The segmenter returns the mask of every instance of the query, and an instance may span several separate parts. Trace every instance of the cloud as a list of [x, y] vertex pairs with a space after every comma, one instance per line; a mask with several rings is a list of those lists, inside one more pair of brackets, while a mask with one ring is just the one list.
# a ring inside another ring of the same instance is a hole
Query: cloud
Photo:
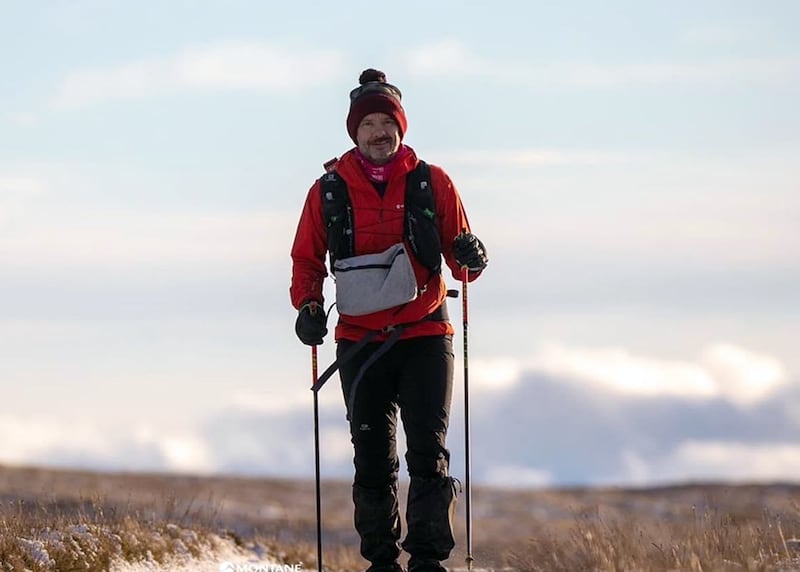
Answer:
[[410, 74], [425, 77], [440, 75], [456, 75], [471, 76], [484, 74], [490, 67], [490, 62], [480, 58], [469, 52], [468, 48], [461, 42], [452, 38], [446, 38], [429, 44], [406, 50], [403, 63]]
[[535, 353], [528, 365], [530, 371], [556, 377], [560, 377], [625, 394], [644, 396], [673, 395], [687, 398], [710, 397], [718, 394], [718, 387], [713, 377], [700, 366], [687, 362], [672, 362], [633, 355], [625, 349], [576, 349], [548, 343]]
[[207, 472], [214, 469], [213, 453], [209, 450], [207, 443], [200, 439], [197, 435], [189, 433], [175, 434], [161, 434], [148, 427], [139, 427], [136, 431], [132, 440], [134, 445], [138, 448], [146, 449], [151, 448], [158, 452], [158, 456], [162, 459], [162, 465], [159, 469], [174, 472]]
[[12, 196], [35, 196], [43, 193], [47, 187], [46, 182], [38, 177], [28, 176], [22, 176], [0, 175], [0, 198]]
[[553, 484], [553, 478], [548, 472], [528, 467], [511, 465], [500, 465], [489, 468], [484, 474], [484, 481], [486, 484], [504, 487], [512, 486], [517, 487], [541, 487], [548, 486]]
[[[584, 348], [568, 347], [554, 342], [542, 345], [521, 363], [510, 359], [493, 361], [486, 364], [479, 362], [474, 368], [478, 388], [511, 388], [525, 375], [533, 374], [563, 379], [588, 388], [638, 397], [674, 396], [683, 399], [722, 399], [738, 406], [748, 407], [772, 396], [788, 383], [787, 373], [779, 360], [727, 343], [712, 344], [703, 350], [697, 361], [664, 360], [637, 355], [624, 348]], [[501, 368], [491, 365], [500, 362]]]
[[729, 481], [795, 481], [800, 471], [800, 447], [794, 442], [774, 442], [752, 443], [730, 442], [719, 440], [690, 440], [679, 444], [666, 455], [650, 459], [640, 458], [636, 460], [645, 469], [638, 474], [638, 479], [647, 481], [668, 482], [674, 480], [701, 480], [710, 481], [722, 479]]
[[[215, 414], [202, 421], [198, 431], [216, 454], [215, 463], [219, 471], [247, 474], [264, 474], [302, 476], [312, 475], [314, 470], [313, 427], [311, 411], [307, 404], [287, 411], [269, 413], [224, 406]], [[349, 435], [342, 405], [338, 402], [338, 406], [320, 407], [320, 445], [321, 462], [327, 477], [346, 477], [352, 470], [352, 453], [350, 447]]]
[[[795, 384], [780, 389], [761, 401], [742, 408], [719, 396], [700, 399], [675, 395], [638, 395], [610, 390], [606, 387], [565, 377], [548, 376], [527, 372], [514, 387], [492, 393], [481, 393], [474, 401], [471, 427], [473, 468], [477, 480], [509, 478], [508, 485], [523, 480], [525, 470], [549, 476], [549, 482], [561, 484], [643, 484], [699, 478], [730, 479], [783, 478], [797, 467], [792, 455], [795, 450], [785, 446], [800, 437], [800, 426], [793, 412], [800, 401], [800, 392]], [[463, 458], [463, 418], [455, 407], [449, 440], [453, 453], [455, 474], [460, 471], [459, 459]], [[754, 460], [767, 459], [770, 451], [778, 453], [778, 460], [754, 467]], [[493, 473], [498, 466], [524, 469], [517, 472]], [[711, 454], [704, 462], [699, 462], [705, 453]]]
[[508, 389], [518, 382], [524, 370], [525, 365], [518, 360], [509, 358], [491, 358], [487, 359], [474, 359], [470, 362], [469, 366], [474, 389], [495, 391]]
[[509, 168], [560, 166], [583, 166], [620, 165], [630, 162], [632, 158], [632, 153], [594, 150], [563, 150], [540, 148], [542, 149], [473, 150], [432, 152], [430, 156], [435, 156], [437, 162], [447, 165], [467, 165], [474, 168]]
[[125, 63], [116, 67], [78, 70], [67, 75], [58, 87], [53, 103], [56, 108], [72, 108], [90, 105], [105, 101], [153, 97], [186, 91], [215, 91], [238, 90], [279, 93], [294, 93], [327, 84], [343, 70], [343, 57], [339, 52], [328, 49], [300, 49], [257, 42], [228, 42], [187, 48], [175, 54]]
[[1, 416], [0, 429], [5, 437], [0, 449], [0, 461], [13, 464], [39, 464], [45, 466], [87, 467], [97, 469], [149, 471], [153, 470], [177, 472], [206, 472], [213, 467], [204, 443], [191, 434], [173, 434], [162, 431], [158, 432], [147, 426], [137, 426], [124, 431], [102, 427], [85, 419], [74, 419], [67, 421], [35, 417], [21, 417]]
[[505, 84], [534, 86], [538, 88], [567, 87], [609, 89], [686, 84], [776, 83], [793, 82], [800, 72], [800, 58], [748, 58], [685, 62], [667, 61], [636, 63], [612, 63], [569, 61], [532, 62], [528, 60], [490, 59], [473, 52], [462, 42], [453, 38], [447, 38], [408, 50], [399, 60], [409, 75], [422, 78], [435, 77], [459, 78], [470, 81], [485, 80]]
[[[8, 232], [9, 223], [21, 220], [33, 200], [45, 193], [47, 189], [47, 182], [39, 177], [20, 175], [6, 175], [0, 174], [0, 233], [4, 230]], [[3, 248], [0, 242], [0, 251]]]
[[[0, 415], [0, 429], [5, 437], [0, 446], [0, 463], [86, 468], [104, 470], [161, 471], [198, 474], [227, 473], [307, 476], [313, 472], [313, 430], [309, 407], [301, 406], [278, 413], [271, 413], [233, 406], [227, 402], [215, 413], [193, 425], [177, 429], [166, 429], [143, 423], [120, 427], [88, 419], [62, 419], [33, 416]], [[328, 476], [347, 476], [352, 466], [352, 453], [346, 421], [340, 407], [321, 406], [321, 458]]]
[[704, 351], [701, 359], [704, 367], [717, 382], [717, 393], [724, 396], [732, 402], [745, 406], [769, 397], [787, 382], [787, 374], [782, 364], [775, 358], [750, 351], [730, 344], [720, 343], [711, 346]]
[[[28, 223], [0, 242], [0, 263], [28, 267], [41, 267], [49, 265], [100, 264], [115, 266], [168, 263], [182, 265], [243, 263], [282, 259], [289, 250], [296, 223], [293, 215], [277, 212], [214, 214], [191, 214], [118, 211], [75, 211], [65, 210], [58, 213], [40, 213], [36, 216], [27, 214]], [[276, 241], [269, 236], [285, 237], [283, 241]]]
[[[504, 486], [545, 486], [569, 484], [645, 484], [698, 479], [733, 480], [767, 480], [789, 478], [800, 470], [800, 448], [794, 444], [800, 436], [800, 386], [796, 383], [762, 383], [776, 376], [774, 359], [722, 343], [702, 351], [700, 363], [683, 363], [633, 355], [630, 351], [563, 348], [557, 353], [538, 352], [513, 384], [490, 385], [484, 378], [490, 368], [474, 370], [475, 388], [471, 420], [473, 479], [478, 482]], [[313, 424], [308, 400], [286, 400], [284, 396], [233, 392], [212, 412], [186, 426], [168, 430], [150, 424], [110, 428], [99, 422], [0, 416], [0, 429], [7, 437], [0, 446], [0, 462], [27, 463], [109, 469], [219, 472], [255, 475], [310, 476], [313, 472]], [[352, 475], [352, 451], [340, 393], [330, 386], [321, 400], [320, 423], [322, 464], [324, 476], [347, 478]], [[462, 396], [455, 391], [448, 443], [452, 453], [452, 474], [463, 476], [464, 417], [460, 404]], [[717, 391], [699, 396], [685, 381], [693, 379], [707, 362], [714, 368], [701, 377]], [[746, 404], [730, 392], [744, 381]], [[626, 382], [634, 377], [640, 381], [644, 391]], [[748, 393], [753, 385], [762, 389], [755, 395]], [[683, 392], [667, 386], [673, 381]], [[722, 375], [737, 382], [726, 384]], [[402, 437], [397, 445], [403, 454]]]
[[[498, 150], [489, 148], [433, 153], [434, 160], [447, 166], [467, 201], [479, 233], [494, 246], [495, 256], [529, 256], [541, 265], [548, 262], [556, 267], [543, 278], [569, 290], [579, 281], [595, 283], [614, 278], [627, 291], [642, 279], [657, 287], [659, 282], [674, 289], [677, 282], [684, 281], [686, 288], [724, 293], [766, 290], [786, 279], [800, 253], [800, 228], [795, 223], [799, 200], [790, 185], [795, 170], [787, 157], [777, 156], [768, 160], [748, 154], [698, 160], [687, 156], [629, 151], [605, 153], [590, 149], [578, 151], [538, 148]], [[767, 185], [758, 173], [771, 172], [775, 176]], [[529, 208], [509, 209], [508, 204], [526, 204]], [[647, 276], [630, 276], [645, 269]]]
[[705, 25], [689, 27], [681, 31], [678, 37], [678, 41], [689, 46], [697, 46], [705, 48], [716, 46], [727, 48], [744, 43], [748, 43], [759, 40], [756, 32], [751, 28], [738, 27], [722, 25]]
[[17, 111], [15, 112], [9, 112], [5, 113], [6, 121], [15, 126], [20, 127], [36, 127], [39, 123], [39, 116], [32, 112]]

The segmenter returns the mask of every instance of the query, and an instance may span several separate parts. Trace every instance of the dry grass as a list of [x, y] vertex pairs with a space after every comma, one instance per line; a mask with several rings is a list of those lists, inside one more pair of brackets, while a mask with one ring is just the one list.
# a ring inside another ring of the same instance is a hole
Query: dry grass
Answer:
[[699, 571], [768, 571], [800, 569], [800, 561], [788, 546], [779, 519], [767, 515], [759, 522], [737, 522], [733, 517], [707, 512], [692, 523], [663, 523], [652, 521], [605, 521], [601, 519], [579, 519], [566, 540], [551, 536], [530, 539], [524, 548], [512, 550], [509, 556], [509, 565], [516, 570], [531, 572], [547, 571], [570, 572], [577, 570], [598, 571]]
[[[195, 557], [217, 549], [222, 540], [254, 554], [267, 555], [287, 563], [301, 563], [305, 570], [316, 570], [316, 556], [313, 482], [301, 480], [113, 474], [0, 467], [0, 570], [61, 571], [107, 571], [113, 561], [166, 563], [175, 556]], [[796, 503], [800, 486], [775, 484], [769, 485], [689, 485], [648, 489], [562, 489], [517, 491], [477, 487], [473, 491], [473, 552], [476, 568], [552, 571], [770, 571], [800, 570], [797, 541], [792, 538], [800, 536], [800, 509]], [[331, 572], [361, 571], [366, 567], [358, 554], [358, 539], [353, 531], [349, 483], [332, 481], [323, 485], [324, 565]], [[459, 506], [459, 543], [448, 565], [452, 568], [464, 568], [464, 503]]]
[[75, 502], [61, 502], [57, 500], [44, 500], [32, 503], [22, 500], [5, 502], [0, 517], [0, 569], [12, 571], [90, 571], [109, 570], [114, 561], [164, 563], [173, 555], [199, 556], [203, 552], [213, 548], [213, 536], [209, 534], [210, 530], [195, 520], [182, 527], [179, 523], [186, 518], [155, 518], [130, 507], [125, 510], [107, 506], [98, 499]]

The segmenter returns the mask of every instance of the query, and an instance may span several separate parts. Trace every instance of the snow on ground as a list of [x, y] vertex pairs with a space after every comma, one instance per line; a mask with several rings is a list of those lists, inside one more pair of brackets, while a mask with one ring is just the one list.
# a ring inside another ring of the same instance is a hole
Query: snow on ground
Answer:
[[199, 557], [193, 557], [187, 554], [182, 556], [176, 556], [166, 563], [159, 563], [152, 560], [132, 563], [121, 560], [111, 565], [110, 572], [260, 572], [304, 572], [303, 564], [281, 564], [269, 555], [257, 550], [246, 550], [238, 546], [230, 539], [216, 538], [213, 546], [208, 547]]

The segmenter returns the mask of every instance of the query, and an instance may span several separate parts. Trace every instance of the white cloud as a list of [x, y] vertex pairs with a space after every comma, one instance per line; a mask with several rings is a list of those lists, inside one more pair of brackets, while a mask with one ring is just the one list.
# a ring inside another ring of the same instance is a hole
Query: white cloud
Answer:
[[86, 419], [54, 420], [37, 417], [24, 417], [0, 416], [0, 431], [4, 436], [0, 449], [0, 462], [14, 464], [81, 465], [113, 467], [125, 470], [164, 470], [178, 472], [208, 472], [214, 470], [214, 466], [205, 444], [190, 433], [170, 433], [157, 431], [145, 426], [132, 427], [125, 431], [102, 427]]
[[8, 223], [21, 219], [28, 208], [31, 201], [45, 192], [47, 188], [46, 182], [38, 177], [23, 175], [0, 175], [0, 230], [7, 230]]
[[37, 114], [30, 112], [17, 111], [15, 112], [7, 112], [5, 115], [6, 120], [11, 124], [18, 127], [35, 127], [39, 122], [39, 118]]
[[472, 80], [488, 80], [506, 84], [542, 87], [575, 87], [609, 89], [627, 87], [691, 83], [785, 82], [794, 80], [800, 72], [800, 58], [746, 58], [710, 61], [675, 62], [665, 61], [638, 63], [613, 63], [566, 61], [532, 62], [525, 60], [493, 60], [472, 52], [469, 47], [458, 40], [450, 38], [430, 43], [407, 51], [401, 58], [401, 63], [409, 75], [421, 77], [456, 77]]
[[[519, 379], [523, 371], [523, 364], [517, 360], [505, 358], [492, 358], [488, 359], [473, 359], [469, 364], [471, 388], [482, 390], [504, 390], [513, 386]], [[458, 366], [459, 372], [464, 364], [459, 362]]]
[[[147, 423], [137, 423], [124, 425], [84, 418], [71, 419], [63, 417], [0, 415], [0, 430], [5, 438], [0, 444], [0, 464], [60, 466], [102, 469], [206, 474], [231, 469], [272, 473], [298, 473], [313, 467], [313, 449], [304, 441], [310, 431], [310, 407], [299, 407], [287, 415], [263, 413], [255, 416], [251, 410], [238, 410], [223, 404], [220, 408], [222, 423], [217, 423], [211, 433], [191, 424], [171, 428]], [[336, 425], [325, 421], [331, 417], [325, 414], [320, 435], [321, 458], [327, 470], [348, 469], [352, 464], [352, 448], [348, 429], [338, 414]]]
[[284, 258], [289, 250], [296, 223], [294, 217], [280, 212], [239, 213], [207, 215], [118, 212], [110, 211], [87, 212], [77, 211], [64, 213], [27, 217], [28, 223], [0, 241], [0, 263], [30, 266], [101, 263], [113, 266], [169, 262], [179, 264], [253, 262]]
[[[500, 256], [529, 244], [530, 255], [541, 258], [555, 257], [561, 266], [579, 269], [582, 263], [605, 261], [605, 268], [626, 272], [646, 264], [655, 268], [676, 268], [676, 280], [698, 269], [739, 270], [754, 271], [792, 268], [800, 253], [800, 228], [795, 223], [799, 202], [792, 186], [796, 170], [790, 158], [779, 155], [770, 159], [748, 154], [698, 159], [683, 155], [668, 155], [633, 151], [603, 152], [589, 149], [576, 151], [543, 148], [445, 151], [432, 155], [436, 162], [451, 166], [451, 174], [468, 201], [477, 228]], [[533, 204], [529, 209], [508, 209], [509, 204]], [[763, 172], [771, 172], [769, 183], [763, 182]]]
[[[788, 478], [800, 469], [800, 447], [789, 442], [796, 430], [787, 411], [776, 407], [775, 395], [785, 382], [780, 364], [769, 357], [725, 343], [707, 347], [696, 362], [647, 358], [622, 349], [578, 349], [550, 344], [537, 350], [527, 362], [475, 360], [475, 389], [492, 390], [491, 399], [474, 399], [475, 474], [478, 481], [501, 486], [544, 486], [578, 478], [587, 482], [648, 483], [702, 478], [731, 480]], [[160, 424], [121, 424], [115, 419], [46, 417], [44, 409], [27, 418], [9, 412], [0, 416], [0, 432], [7, 437], [0, 445], [0, 462], [206, 473], [222, 470], [277, 474], [307, 474], [312, 470], [311, 399], [304, 385], [299, 391], [236, 391], [179, 425], [171, 419]], [[330, 387], [325, 406], [320, 410], [321, 448], [326, 475], [345, 476], [352, 471], [352, 451], [339, 391]], [[450, 437], [455, 469], [461, 463], [459, 410], [455, 402]], [[532, 442], [522, 449], [508, 438], [509, 427], [517, 434], [548, 434], [548, 439]], [[730, 408], [725, 401], [753, 408], [747, 412]], [[765, 420], [774, 421], [773, 431], [764, 431]], [[397, 441], [400, 455], [406, 449], [402, 438]], [[532, 384], [520, 385], [521, 378], [533, 379]], [[631, 395], [651, 398], [633, 402]]]
[[542, 149], [474, 150], [433, 152], [429, 155], [445, 165], [465, 165], [476, 168], [510, 168], [560, 166], [582, 166], [619, 165], [631, 161], [631, 153], [609, 152], [597, 150], [563, 150], [540, 148]]
[[762, 481], [795, 480], [800, 471], [800, 446], [794, 443], [745, 443], [721, 441], [708, 441], [692, 440], [680, 444], [667, 455], [654, 459], [640, 458], [637, 462], [646, 468], [638, 470], [637, 480], [665, 481], [682, 480], [713, 480], [722, 479], [730, 481]]
[[773, 357], [759, 354], [730, 344], [720, 343], [709, 347], [702, 353], [701, 362], [704, 367], [717, 382], [719, 391], [733, 402], [743, 405], [758, 401], [770, 395], [787, 382], [786, 371], [781, 363]]
[[549, 66], [548, 71], [553, 74], [549, 79], [557, 83], [582, 87], [609, 88], [682, 84], [725, 84], [745, 82], [766, 83], [778, 83], [791, 81], [800, 70], [800, 59], [763, 59], [747, 58], [738, 60], [682, 63], [674, 62], [657, 62], [621, 65], [567, 62], [554, 66]]
[[40, 178], [26, 175], [0, 175], [0, 198], [11, 196], [33, 196], [38, 195], [44, 192], [47, 186], [46, 182]]
[[299, 49], [256, 42], [230, 42], [188, 48], [175, 54], [125, 63], [111, 68], [77, 70], [69, 74], [60, 84], [54, 99], [54, 106], [62, 108], [79, 107], [109, 100], [131, 99], [164, 95], [181, 91], [202, 90], [244, 90], [289, 93], [325, 84], [337, 76], [343, 68], [343, 56], [337, 51], [326, 49]]
[[[246, 390], [236, 390], [226, 402], [226, 406], [244, 413], [263, 415], [280, 415], [310, 408], [313, 402], [313, 396], [310, 390], [311, 379], [310, 372], [304, 384], [301, 380], [293, 387], [280, 387], [280, 391], [276, 389], [258, 391]], [[337, 411], [342, 407], [342, 395], [334, 386], [338, 384], [338, 377], [335, 376], [331, 379], [329, 389], [318, 393], [319, 407]]]
[[622, 451], [620, 456], [622, 471], [621, 481], [637, 484], [645, 484], [652, 478], [658, 478], [658, 475], [653, 475], [649, 464], [638, 454], [634, 451], [626, 449]]
[[404, 64], [412, 75], [425, 76], [436, 76], [442, 74], [463, 75], [468, 76], [481, 74], [485, 70], [489, 68], [490, 63], [472, 55], [462, 42], [452, 38], [446, 38], [430, 44], [406, 51]]
[[753, 29], [721, 25], [704, 25], [685, 28], [678, 36], [678, 40], [686, 45], [703, 47], [716, 46], [726, 48], [743, 42], [758, 41], [757, 36]]
[[486, 473], [484, 480], [487, 484], [502, 487], [545, 487], [553, 484], [552, 475], [546, 471], [523, 466], [507, 465], [500, 465], [489, 468]]
[[[63, 434], [60, 427], [55, 423], [39, 420], [26, 420], [9, 417], [0, 417], [0, 430], [4, 436], [0, 449], [0, 458], [4, 463], [21, 464], [29, 461], [45, 450], [60, 438]], [[70, 434], [73, 439], [80, 440], [93, 439], [92, 432], [77, 421], [71, 428]]]
[[555, 376], [576, 380], [605, 389], [627, 394], [644, 396], [670, 395], [691, 398], [706, 398], [718, 395], [718, 387], [713, 377], [699, 365], [687, 362], [661, 360], [634, 355], [627, 350], [619, 348], [587, 349], [568, 348], [557, 344], [547, 344], [535, 353], [528, 364], [531, 370]]
[[786, 371], [778, 359], [726, 343], [712, 344], [705, 348], [697, 361], [666, 360], [637, 355], [623, 348], [582, 348], [570, 347], [557, 343], [545, 343], [534, 351], [529, 359], [523, 361], [498, 358], [487, 361], [476, 361], [475, 374], [478, 389], [492, 388], [501, 389], [512, 388], [527, 373], [541, 374], [615, 393], [645, 397], [670, 396], [688, 399], [705, 399], [722, 398], [742, 407], [750, 406], [770, 397], [788, 382]]
[[[327, 427], [321, 431], [320, 438], [320, 443], [321, 459], [327, 464], [348, 464], [353, 459], [353, 450], [351, 442], [351, 437], [348, 429], [340, 427]], [[405, 450], [404, 443], [402, 438], [398, 444], [398, 455], [403, 455]]]
[[[212, 453], [205, 442], [198, 436], [189, 432], [178, 434], [165, 434], [147, 426], [138, 426], [133, 429], [132, 442], [144, 449], [153, 448], [157, 449], [163, 458], [161, 469], [177, 472], [211, 472], [215, 467]], [[126, 440], [127, 436], [121, 438]], [[113, 450], [113, 446], [108, 448]]]

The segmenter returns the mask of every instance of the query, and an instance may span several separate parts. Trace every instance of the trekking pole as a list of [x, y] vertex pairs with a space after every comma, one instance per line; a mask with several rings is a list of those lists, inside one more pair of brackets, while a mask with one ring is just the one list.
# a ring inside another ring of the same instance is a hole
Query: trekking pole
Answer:
[[468, 269], [465, 265], [462, 269], [462, 312], [463, 334], [463, 358], [464, 380], [464, 396], [465, 446], [465, 454], [466, 524], [466, 559], [467, 569], [471, 572], [473, 563], [472, 548], [471, 496], [471, 471], [470, 448], [470, 424], [469, 387], [468, 351]]
[[[322, 572], [323, 568], [322, 549], [321, 506], [320, 464], [319, 413], [318, 392], [313, 390], [314, 428], [315, 468], [316, 517], [317, 553], [317, 566], [318, 572]], [[317, 382], [318, 361], [317, 356], [317, 345], [311, 346], [312, 352], [312, 372], [313, 386], [316, 386]]]

